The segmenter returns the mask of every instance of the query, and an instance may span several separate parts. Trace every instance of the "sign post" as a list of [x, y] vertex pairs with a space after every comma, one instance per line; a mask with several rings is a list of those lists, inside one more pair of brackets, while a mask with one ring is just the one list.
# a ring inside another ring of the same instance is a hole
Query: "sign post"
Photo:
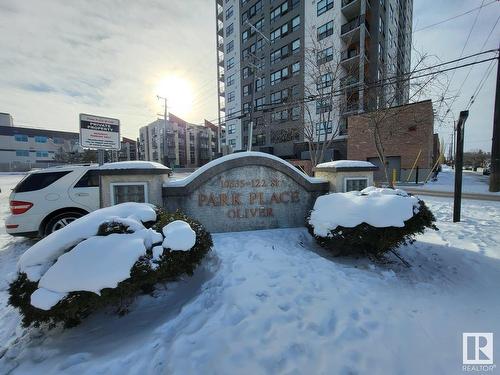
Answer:
[[104, 150], [120, 150], [121, 146], [120, 137], [120, 120], [118, 119], [92, 115], [82, 113], [79, 117], [80, 131], [80, 147], [98, 150], [98, 161], [101, 166], [104, 162]]

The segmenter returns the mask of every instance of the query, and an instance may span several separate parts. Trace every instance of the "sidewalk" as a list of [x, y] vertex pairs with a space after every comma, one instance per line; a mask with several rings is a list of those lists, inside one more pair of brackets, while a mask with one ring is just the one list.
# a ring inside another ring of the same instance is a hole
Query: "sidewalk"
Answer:
[[[399, 188], [403, 189], [407, 192], [416, 195], [424, 195], [440, 197], [444, 197], [453, 198], [455, 193], [448, 191], [431, 190], [419, 189], [413, 189], [406, 186], [396, 186]], [[462, 192], [462, 199], [482, 200], [491, 201], [500, 201], [500, 195], [487, 194], [475, 193], [466, 193]]]

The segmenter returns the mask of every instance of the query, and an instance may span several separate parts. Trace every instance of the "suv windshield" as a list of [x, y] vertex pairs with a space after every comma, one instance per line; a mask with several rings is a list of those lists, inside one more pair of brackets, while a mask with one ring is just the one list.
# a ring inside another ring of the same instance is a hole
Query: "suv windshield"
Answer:
[[18, 193], [25, 192], [34, 191], [42, 189], [50, 185], [72, 171], [56, 171], [58, 172], [37, 173], [33, 173], [29, 175], [18, 183], [18, 185], [14, 188], [14, 192]]

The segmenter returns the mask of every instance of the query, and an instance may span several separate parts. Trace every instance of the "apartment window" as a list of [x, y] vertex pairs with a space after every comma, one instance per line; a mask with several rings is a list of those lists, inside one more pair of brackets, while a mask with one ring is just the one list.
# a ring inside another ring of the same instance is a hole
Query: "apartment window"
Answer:
[[333, 8], [333, 0], [319, 0], [317, 4], [317, 16], [319, 16], [323, 14], [329, 10]]
[[299, 74], [300, 72], [300, 62], [295, 62], [297, 63], [292, 64], [291, 68], [292, 74], [293, 75]]
[[226, 84], [228, 86], [230, 86], [234, 84], [235, 77], [234, 79], [234, 74], [229, 76], [228, 76]]
[[288, 0], [281, 4], [276, 8], [271, 11], [271, 22], [275, 21], [277, 19], [283, 15], [288, 11]]
[[230, 6], [226, 11], [226, 20], [231, 17], [234, 13], [233, 6]]
[[34, 138], [36, 143], [46, 143], [47, 141], [47, 137], [45, 136], [35, 136]]
[[291, 91], [291, 95], [292, 97], [296, 97], [299, 96], [300, 92], [299, 89], [299, 85], [293, 85], [290, 90]]
[[242, 74], [243, 72], [243, 77], [244, 79], [249, 77], [251, 74], [251, 69], [249, 67], [245, 67], [244, 69], [243, 67]]
[[243, 96], [246, 96], [250, 94], [251, 86], [249, 83], [248, 85], [244, 85], [243, 88]]
[[257, 134], [252, 136], [252, 145], [257, 146], [262, 146], [266, 144], [266, 138], [265, 134]]
[[234, 30], [234, 25], [232, 22], [226, 29], [226, 36], [228, 36], [232, 34]]
[[255, 110], [262, 110], [265, 103], [265, 97], [263, 97], [255, 99]]
[[228, 70], [232, 68], [233, 66], [234, 68], [235, 63], [235, 59], [236, 58], [232, 57], [227, 60], [227, 68]]
[[333, 34], [333, 21], [330, 21], [317, 28], [317, 37], [318, 41], [323, 39]]
[[327, 73], [322, 75], [321, 76], [318, 80], [317, 84], [317, 88], [318, 90], [326, 88], [332, 85], [333, 81], [333, 77], [331, 73]]
[[300, 16], [297, 16], [293, 18], [291, 22], [292, 28], [292, 32], [297, 30], [300, 26]]
[[247, 102], [243, 104], [243, 113], [249, 113], [250, 111], [250, 105], [251, 103], [249, 102]]
[[296, 39], [291, 43], [291, 47], [292, 53], [298, 53], [296, 52], [300, 51], [300, 39]]
[[229, 134], [234, 134], [236, 130], [236, 125], [234, 124], [229, 124], [227, 128], [228, 135]]
[[16, 156], [29, 157], [29, 151], [27, 150], [16, 150]]
[[261, 78], [257, 78], [255, 82], [255, 91], [258, 92], [264, 89], [265, 85], [265, 78], [263, 77]]
[[275, 72], [271, 73], [271, 77], [270, 82], [271, 80], [271, 85], [273, 85], [285, 79], [288, 75], [288, 67], [283, 68]]
[[294, 120], [298, 120], [300, 117], [300, 107], [293, 107], [291, 111], [291, 119]]
[[242, 34], [242, 42], [246, 42], [248, 39], [250, 35], [250, 30], [245, 30]]
[[256, 13], [262, 10], [262, 0], [259, 0], [245, 12], [242, 15], [242, 22], [251, 18], [256, 15]]
[[229, 53], [233, 51], [234, 49], [234, 40], [232, 40], [227, 44], [226, 48], [226, 52]]
[[287, 99], [288, 95], [288, 89], [283, 89], [285, 90], [278, 91], [271, 94], [271, 104], [278, 104], [283, 102]]
[[271, 42], [274, 42], [275, 40], [280, 38], [284, 36], [288, 33], [288, 23], [286, 23], [281, 26], [273, 31], [272, 31], [270, 36]]
[[264, 24], [264, 18], [261, 18], [261, 19], [257, 21], [254, 25], [254, 26], [257, 30], [262, 31]]
[[230, 139], [229, 141], [228, 139], [228, 144], [233, 147], [237, 146], [236, 145], [236, 140], [234, 139]]
[[260, 40], [259, 38], [255, 44], [256, 46], [256, 51], [261, 51], [264, 47], [264, 41], [261, 37]]
[[36, 151], [36, 157], [48, 157], [48, 151]]
[[272, 64], [280, 60], [281, 56], [281, 49], [280, 49], [271, 53], [270, 58], [271, 65]]
[[275, 122], [279, 122], [288, 120], [288, 111], [286, 110], [282, 110], [280, 111], [276, 111], [271, 114], [271, 121]]
[[316, 100], [316, 114], [324, 113], [326, 112], [330, 112], [332, 109], [332, 105], [330, 100], [328, 99], [330, 98], [326, 98], [322, 99]]
[[333, 60], [333, 47], [329, 47], [317, 53], [317, 64], [322, 64]]
[[14, 139], [15, 137], [15, 141], [22, 142], [28, 142], [28, 137], [27, 135], [19, 134], [15, 134]]
[[327, 134], [331, 134], [333, 130], [332, 121], [321, 121], [323, 122], [318, 122], [316, 125], [316, 136], [319, 136]]
[[227, 102], [230, 103], [234, 101], [235, 99], [235, 93], [236, 92], [232, 91], [230, 93], [229, 91], [227, 98]]

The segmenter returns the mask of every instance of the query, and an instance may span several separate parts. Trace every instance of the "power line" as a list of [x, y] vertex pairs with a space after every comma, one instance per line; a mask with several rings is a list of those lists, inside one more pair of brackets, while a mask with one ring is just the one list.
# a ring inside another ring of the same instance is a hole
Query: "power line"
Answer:
[[[360, 83], [349, 87], [352, 89], [364, 87], [368, 89], [392, 85], [399, 82], [405, 82], [408, 80], [421, 78], [461, 68], [475, 65], [490, 61], [497, 60], [497, 56], [456, 66], [414, 76], [413, 74], [418, 73], [438, 67], [451, 64], [457, 61], [461, 61], [487, 53], [498, 52], [498, 49], [489, 50], [481, 52], [432, 66], [386, 78], [366, 84]], [[292, 104], [300, 104], [310, 102], [323, 97], [330, 95], [331, 93], [327, 95], [323, 94], [312, 95], [300, 101], [295, 102]], [[242, 109], [237, 111], [228, 116], [224, 117], [221, 123], [239, 118], [245, 114]], [[281, 107], [290, 106], [290, 103], [284, 103], [271, 107], [273, 104], [264, 104], [265, 110], [267, 111]], [[336, 97], [344, 93], [345, 89], [340, 89], [332, 92]], [[216, 122], [219, 119], [214, 119], [209, 122]]]
[[494, 65], [495, 67], [494, 61], [492, 61], [486, 71], [482, 79], [479, 83], [469, 101], [467, 108], [468, 111], [474, 103], [477, 96], [483, 87], [492, 71], [493, 71]]
[[490, 5], [498, 1], [499, 0], [493, 0], [490, 2], [475, 8], [469, 10], [465, 12], [449, 18], [443, 20], [423, 27], [419, 29], [413, 31], [413, 33], [419, 32], [433, 27], [444, 23], [458, 18], [471, 13], [477, 10]]
[[[460, 57], [462, 57], [469, 40], [473, 30], [477, 22], [479, 15], [481, 11], [482, 7], [484, 7], [484, 1], [486, 0], [482, 0], [481, 6], [478, 9], [478, 11], [475, 17], [466, 39], [464, 45], [460, 54]], [[449, 89], [451, 82], [452, 81], [454, 77], [455, 71], [453, 71], [451, 77], [448, 81], [444, 94], [446, 95]], [[450, 107], [447, 111], [447, 113], [452, 109], [451, 105]], [[438, 110], [438, 112], [441, 108], [441, 105], [440, 103]]]
[[[448, 112], [450, 111], [457, 98], [461, 93], [461, 91], [464, 85], [472, 71], [474, 67], [475, 66], [471, 66], [466, 76], [462, 82], [458, 90], [457, 94], [450, 105], [449, 108]], [[492, 27], [483, 44], [481, 47], [481, 50], [485, 47], [488, 41], [496, 27], [500, 19], [500, 15]], [[474, 97], [474, 94], [473, 94], [470, 100]], [[489, 67], [485, 70], [487, 71], [490, 67]]]

